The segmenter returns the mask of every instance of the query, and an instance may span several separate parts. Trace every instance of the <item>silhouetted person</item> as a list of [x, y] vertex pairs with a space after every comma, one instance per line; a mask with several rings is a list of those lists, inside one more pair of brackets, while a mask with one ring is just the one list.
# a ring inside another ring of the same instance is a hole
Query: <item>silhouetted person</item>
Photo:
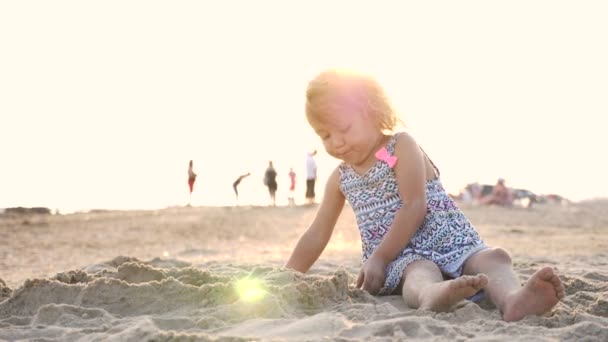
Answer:
[[277, 174], [275, 169], [274, 169], [272, 161], [269, 161], [269, 165], [265, 172], [264, 181], [264, 183], [268, 188], [269, 193], [271, 201], [271, 205], [274, 206], [276, 205], [276, 196], [277, 184], [276, 180]]
[[237, 178], [232, 185], [236, 196], [236, 200], [238, 201], [238, 186], [242, 180], [250, 175], [250, 173], [248, 173], [243, 175], [242, 175]]

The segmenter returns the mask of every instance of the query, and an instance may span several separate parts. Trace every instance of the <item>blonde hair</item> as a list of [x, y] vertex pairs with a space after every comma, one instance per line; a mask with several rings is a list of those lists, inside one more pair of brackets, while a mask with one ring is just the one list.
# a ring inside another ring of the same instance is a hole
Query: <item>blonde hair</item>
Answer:
[[306, 116], [310, 124], [322, 122], [326, 115], [337, 109], [346, 109], [359, 112], [359, 114], [369, 113], [375, 121], [381, 131], [393, 131], [398, 124], [404, 124], [397, 116], [383, 89], [375, 79], [367, 75], [351, 71], [335, 69], [331, 69], [322, 72], [309, 82], [306, 94]]

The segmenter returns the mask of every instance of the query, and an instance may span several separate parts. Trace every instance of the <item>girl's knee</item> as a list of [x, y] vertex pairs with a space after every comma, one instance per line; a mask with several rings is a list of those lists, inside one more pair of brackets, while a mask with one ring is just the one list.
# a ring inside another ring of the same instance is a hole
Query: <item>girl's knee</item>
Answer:
[[485, 251], [484, 251], [486, 255], [486, 258], [496, 261], [504, 263], [512, 263], [512, 260], [510, 255], [509, 252], [504, 249], [499, 247], [494, 247], [496, 248], [491, 248]]
[[422, 280], [434, 279], [432, 280], [442, 279], [442, 275], [441, 271], [437, 265], [433, 262], [425, 259], [415, 261], [408, 265], [403, 272], [400, 285], [405, 285], [406, 283], [413, 284], [417, 283]]

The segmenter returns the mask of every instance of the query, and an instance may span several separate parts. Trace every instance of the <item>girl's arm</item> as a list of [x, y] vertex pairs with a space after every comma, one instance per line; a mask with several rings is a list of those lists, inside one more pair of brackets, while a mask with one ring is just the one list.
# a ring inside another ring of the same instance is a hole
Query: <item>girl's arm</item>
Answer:
[[408, 134], [400, 134], [397, 140], [394, 154], [398, 159], [394, 169], [399, 190], [403, 205], [397, 212], [391, 228], [371, 257], [377, 257], [386, 265], [393, 261], [410, 241], [413, 236], [422, 223], [426, 214], [427, 207], [426, 200], [426, 162], [423, 154], [420, 148], [414, 139]]
[[345, 200], [343, 195], [339, 188], [339, 171], [337, 167], [330, 176], [325, 187], [325, 192], [319, 209], [314, 220], [307, 230], [300, 238], [285, 267], [290, 268], [303, 273], [307, 272], [321, 254], [329, 241], [335, 225], [344, 205]]

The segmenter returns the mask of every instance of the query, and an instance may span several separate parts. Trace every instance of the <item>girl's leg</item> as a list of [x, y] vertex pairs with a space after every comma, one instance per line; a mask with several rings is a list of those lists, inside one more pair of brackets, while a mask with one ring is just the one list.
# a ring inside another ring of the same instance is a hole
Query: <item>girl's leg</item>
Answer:
[[470, 257], [465, 263], [464, 274], [472, 275], [482, 273], [486, 274], [489, 279], [485, 292], [492, 301], [503, 314], [503, 319], [507, 321], [517, 321], [528, 315], [540, 315], [552, 309], [565, 294], [562, 282], [551, 267], [544, 267], [533, 274], [525, 285], [521, 286], [518, 278], [513, 269], [510, 255], [502, 248], [491, 248], [479, 252]]
[[404, 280], [402, 291], [403, 297], [408, 307], [429, 309], [435, 311], [448, 311], [455, 304], [473, 295], [483, 288], [487, 283], [487, 276], [480, 274], [473, 276], [464, 276], [454, 279], [444, 281], [442, 273], [435, 263], [427, 260], [418, 260], [407, 266], [403, 276]]

